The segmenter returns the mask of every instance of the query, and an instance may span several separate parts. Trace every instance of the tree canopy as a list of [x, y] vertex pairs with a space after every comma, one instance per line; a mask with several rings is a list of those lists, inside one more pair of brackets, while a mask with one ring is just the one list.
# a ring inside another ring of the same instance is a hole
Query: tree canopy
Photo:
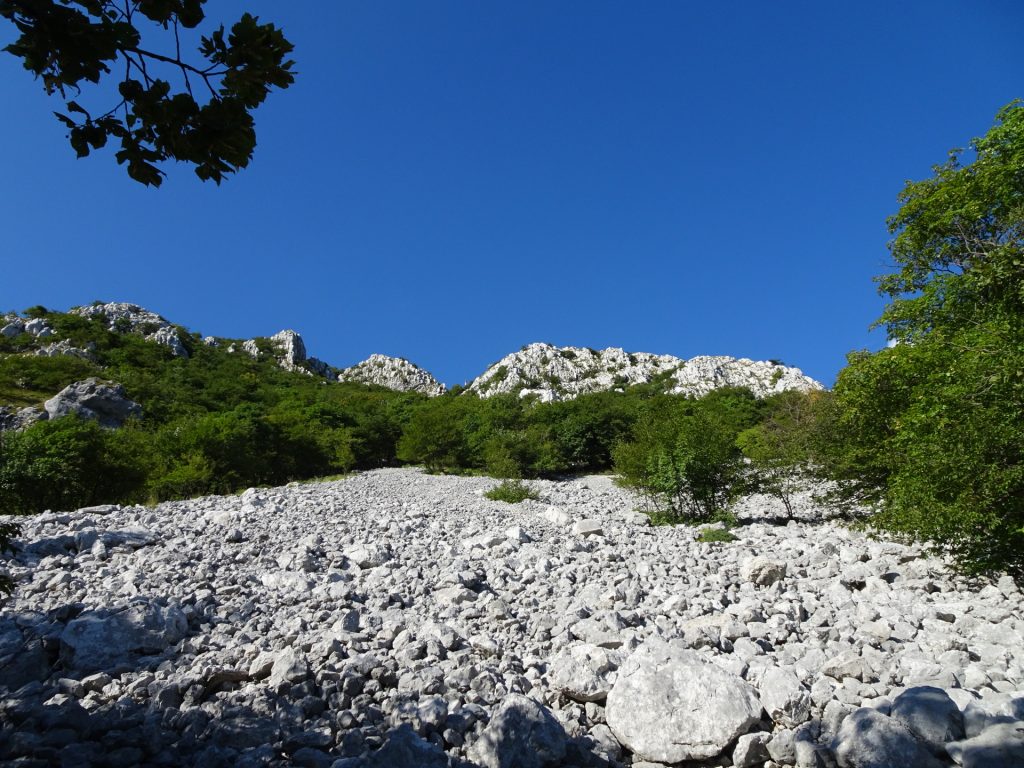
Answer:
[[892, 530], [928, 540], [972, 569], [1005, 568], [1024, 574], [1024, 107], [1016, 101], [1000, 111], [993, 129], [971, 143], [973, 158], [965, 164], [962, 150], [954, 150], [931, 178], [907, 184], [900, 197], [901, 209], [889, 220], [896, 271], [878, 278], [880, 291], [892, 299], [879, 321], [896, 344], [875, 354], [857, 353], [840, 375], [836, 386], [837, 430], [845, 442], [844, 459], [849, 467], [878, 483], [882, 512], [876, 522]]
[[[57, 94], [65, 101], [64, 111], [53, 113], [69, 130], [69, 141], [80, 158], [116, 139], [120, 146], [115, 156], [131, 178], [146, 185], [159, 186], [165, 173], [158, 165], [170, 159], [191, 164], [200, 179], [220, 183], [225, 176], [249, 165], [257, 141], [252, 111], [264, 101], [273, 87], [285, 89], [294, 81], [293, 62], [288, 56], [294, 48], [280, 29], [246, 12], [228, 31], [221, 25], [199, 39], [200, 64], [183, 59], [183, 32], [196, 29], [205, 19], [204, 0], [0, 0], [0, 16], [14, 23], [21, 35], [3, 50], [22, 59], [24, 67], [40, 79], [47, 94]], [[98, 85], [114, 78], [117, 88], [99, 88], [93, 95], [98, 106], [89, 108], [81, 102], [83, 85]]]

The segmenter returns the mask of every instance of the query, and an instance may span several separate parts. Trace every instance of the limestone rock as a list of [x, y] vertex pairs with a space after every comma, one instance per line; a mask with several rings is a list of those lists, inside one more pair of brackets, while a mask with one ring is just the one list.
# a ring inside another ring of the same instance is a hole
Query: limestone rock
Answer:
[[743, 563], [740, 570], [740, 575], [743, 580], [759, 586], [768, 586], [785, 578], [787, 571], [787, 566], [785, 562], [762, 557], [756, 557], [748, 560]]
[[159, 653], [185, 636], [189, 625], [181, 610], [172, 606], [164, 606], [149, 600], [143, 600], [116, 611], [97, 610], [84, 613], [70, 622], [60, 636], [61, 658], [67, 667], [85, 671], [93, 671], [130, 661], [134, 655]]
[[605, 700], [614, 683], [616, 671], [622, 660], [622, 653], [586, 643], [577, 643], [562, 649], [549, 663], [551, 684], [569, 698], [581, 702], [600, 702]]
[[4, 431], [8, 430], [17, 431], [25, 429], [40, 421], [44, 421], [49, 417], [45, 410], [30, 406], [15, 410], [11, 408], [0, 406], [0, 431]]
[[516, 393], [522, 396], [533, 395], [543, 402], [570, 399], [584, 393], [612, 390], [649, 382], [655, 377], [669, 376], [668, 390], [673, 393], [699, 396], [720, 387], [735, 386], [748, 387], [759, 397], [787, 390], [811, 391], [823, 389], [821, 384], [802, 374], [801, 370], [770, 362], [759, 362], [722, 356], [705, 356], [684, 360], [673, 356], [644, 353], [628, 353], [618, 347], [599, 350], [576, 347], [557, 347], [542, 343], [533, 343], [497, 361], [468, 385], [467, 390], [485, 398], [497, 394]]
[[418, 392], [433, 397], [444, 393], [445, 387], [428, 372], [405, 359], [379, 354], [373, 354], [367, 359], [353, 366], [343, 369], [338, 376], [339, 381], [352, 381], [379, 386], [398, 391]]
[[69, 313], [84, 317], [100, 317], [107, 322], [109, 330], [121, 333], [135, 333], [169, 348], [175, 356], [188, 358], [188, 353], [175, 327], [159, 315], [134, 304], [121, 302], [114, 302], [72, 308]]
[[946, 744], [946, 751], [961, 768], [1018, 768], [1024, 764], [1024, 722], [1019, 722], [999, 723], [989, 727], [976, 736], [966, 740]]
[[474, 757], [485, 768], [541, 768], [559, 766], [566, 750], [566, 736], [563, 728], [547, 709], [534, 700], [519, 694], [511, 694], [504, 701], [474, 745]]
[[141, 406], [126, 397], [124, 388], [121, 384], [100, 382], [95, 376], [67, 386], [43, 405], [50, 419], [75, 414], [83, 418], [97, 420], [102, 427], [119, 428], [129, 417], [139, 417], [143, 414]]
[[73, 346], [69, 340], [62, 340], [39, 348], [34, 351], [35, 356], [50, 357], [69, 356], [76, 357], [93, 362], [95, 362], [94, 345], [90, 342], [86, 349]]
[[965, 739], [965, 733], [963, 716], [959, 708], [944, 690], [929, 686], [920, 686], [908, 689], [898, 695], [893, 702], [890, 715], [895, 720], [901, 723], [936, 755], [941, 756], [945, 753], [945, 743]]
[[932, 756], [910, 731], [900, 723], [871, 708], [864, 707], [856, 710], [844, 720], [832, 746], [840, 768], [892, 768], [896, 766], [913, 766], [917, 768], [939, 768], [942, 764]]
[[777, 667], [773, 667], [766, 672], [759, 684], [760, 698], [764, 708], [775, 722], [787, 727], [794, 727], [808, 720], [811, 715], [812, 705], [809, 692], [791, 670]]
[[646, 759], [666, 763], [713, 758], [720, 754], [739, 736], [747, 732], [760, 720], [762, 706], [753, 688], [742, 679], [706, 661], [702, 655], [679, 644], [652, 638], [638, 648], [620, 667], [616, 682], [608, 695], [606, 713], [607, 723], [619, 741], [637, 755]]
[[446, 755], [440, 748], [417, 735], [408, 724], [404, 724], [389, 735], [383, 746], [363, 762], [355, 764], [360, 768], [420, 768], [448, 768], [450, 763]]

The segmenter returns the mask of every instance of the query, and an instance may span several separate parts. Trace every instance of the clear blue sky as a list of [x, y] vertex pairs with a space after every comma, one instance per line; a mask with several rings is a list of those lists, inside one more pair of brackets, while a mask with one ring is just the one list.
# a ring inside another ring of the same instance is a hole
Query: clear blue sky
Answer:
[[[375, 351], [407, 357], [452, 385], [473, 377], [491, 362], [531, 341], [676, 354], [780, 358], [830, 385], [850, 349], [882, 347], [885, 335], [867, 330], [883, 306], [870, 278], [887, 267], [885, 220], [905, 179], [926, 177], [947, 151], [986, 131], [999, 107], [1024, 94], [1024, 2], [987, 0], [907, 2], [434, 2], [292, 3], [211, 0], [208, 16], [230, 22], [246, 8], [280, 24], [295, 44], [299, 78], [290, 90], [274, 94], [256, 115], [259, 145], [251, 167], [219, 187], [199, 182], [186, 166], [171, 167], [161, 190], [146, 189], [129, 180], [108, 151], [77, 161], [51, 111], [59, 108], [8, 54], [0, 55], [2, 254], [0, 309], [42, 304], [58, 310], [97, 299], [134, 301], [204, 334], [245, 337], [295, 328], [313, 354], [335, 365], [352, 365]], [[0, 45], [13, 40], [13, 28], [2, 23]]]

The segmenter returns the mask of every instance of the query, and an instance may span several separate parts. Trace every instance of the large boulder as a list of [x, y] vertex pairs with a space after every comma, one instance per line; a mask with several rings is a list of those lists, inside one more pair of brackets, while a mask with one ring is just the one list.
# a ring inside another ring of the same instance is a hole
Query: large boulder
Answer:
[[928, 686], [921, 686], [908, 689], [897, 696], [892, 705], [890, 716], [904, 725], [924, 744], [935, 754], [940, 756], [945, 753], [945, 745], [949, 742], [961, 740], [966, 737], [963, 716], [959, 708], [946, 692], [939, 688]]
[[60, 636], [61, 659], [66, 667], [86, 672], [103, 669], [131, 661], [134, 656], [159, 653], [180, 640], [187, 634], [188, 622], [182, 611], [172, 606], [164, 606], [150, 600], [140, 600], [119, 611], [89, 611], [70, 621]]
[[870, 707], [861, 707], [845, 718], [832, 746], [840, 768], [893, 768], [897, 766], [920, 768], [941, 768], [942, 764], [932, 756], [926, 747], [901, 723]]
[[536, 701], [520, 694], [511, 694], [505, 698], [500, 708], [491, 719], [474, 746], [475, 758], [483, 768], [542, 768], [561, 765], [566, 749], [566, 735], [563, 728], [548, 710]]
[[607, 698], [606, 719], [617, 739], [637, 756], [647, 760], [665, 763], [709, 759], [719, 755], [740, 736], [750, 731], [761, 719], [762, 705], [755, 690], [742, 679], [705, 660], [701, 654], [685, 647], [682, 643], [653, 639], [647, 641], [629, 656], [620, 668], [617, 679]]
[[50, 419], [76, 414], [83, 418], [97, 420], [102, 427], [115, 428], [122, 426], [128, 418], [142, 416], [142, 406], [126, 397], [124, 387], [120, 384], [102, 382], [94, 377], [68, 385], [55, 396], [45, 402], [44, 407]]

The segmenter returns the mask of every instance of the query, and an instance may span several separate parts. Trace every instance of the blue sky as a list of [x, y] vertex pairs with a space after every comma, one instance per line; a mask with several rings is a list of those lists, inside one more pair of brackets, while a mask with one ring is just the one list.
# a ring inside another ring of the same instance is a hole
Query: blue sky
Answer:
[[[883, 305], [870, 278], [888, 265], [886, 222], [905, 179], [926, 177], [949, 149], [987, 131], [998, 108], [1024, 93], [1024, 59], [1019, 44], [1024, 4], [1013, 1], [819, 3], [815, 2], [463, 2], [285, 3], [226, 0], [207, 5], [210, 18], [229, 22], [248, 9], [280, 24], [294, 44], [299, 77], [292, 89], [272, 95], [256, 114], [259, 145], [251, 167], [217, 188], [177, 165], [159, 191], [130, 182], [108, 151], [77, 161], [51, 111], [60, 108], [10, 55], [0, 55], [3, 241], [0, 247], [0, 309], [43, 304], [57, 310], [96, 299], [134, 301], [204, 334], [246, 337], [295, 328], [313, 355], [344, 367], [377, 352], [407, 357], [450, 384], [466, 381], [496, 359], [532, 341], [692, 356], [705, 353], [782, 360], [831, 385], [849, 350], [884, 346], [884, 333], [867, 331]], [[0, 45], [13, 40], [12, 27], [2, 23]]]

